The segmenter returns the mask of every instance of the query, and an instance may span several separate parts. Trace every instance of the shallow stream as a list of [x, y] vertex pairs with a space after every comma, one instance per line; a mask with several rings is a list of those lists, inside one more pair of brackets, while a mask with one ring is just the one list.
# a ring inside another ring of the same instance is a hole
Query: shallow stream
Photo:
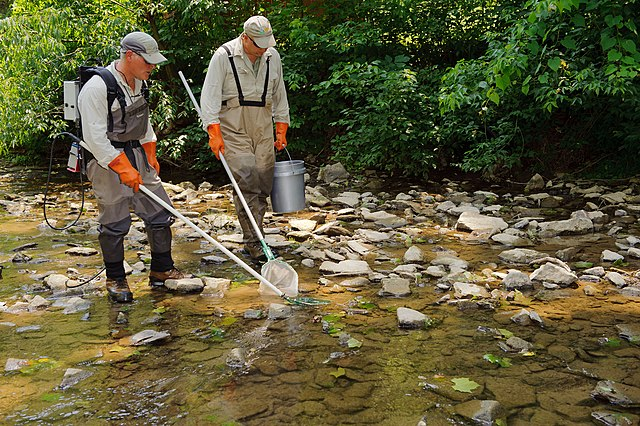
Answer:
[[[300, 257], [286, 249], [280, 251], [296, 270], [304, 295], [330, 301], [328, 305], [316, 307], [293, 307], [293, 315], [282, 320], [244, 318], [247, 309], [268, 310], [269, 305], [283, 300], [258, 294], [256, 281], [230, 261], [220, 266], [202, 264], [196, 251], [207, 245], [181, 232], [174, 240], [174, 256], [178, 267], [193, 274], [229, 278], [233, 282], [222, 298], [150, 291], [145, 272], [129, 277], [136, 301], [129, 305], [112, 305], [103, 293], [83, 296], [92, 302], [89, 311], [67, 315], [53, 308], [18, 315], [0, 312], [0, 364], [11, 358], [30, 360], [29, 368], [3, 373], [0, 379], [0, 424], [163, 425], [419, 425], [477, 424], [463, 415], [460, 403], [473, 400], [499, 400], [508, 425], [593, 425], [592, 413], [599, 411], [640, 415], [638, 407], [618, 407], [590, 395], [599, 380], [608, 380], [640, 387], [640, 346], [619, 337], [615, 324], [640, 324], [640, 298], [623, 297], [602, 283], [596, 296], [585, 296], [582, 286], [549, 291], [537, 290], [489, 310], [473, 304], [436, 303], [445, 295], [427, 277], [418, 280], [407, 298], [378, 297], [379, 285], [339, 292], [319, 285], [319, 268], [302, 266]], [[72, 267], [87, 278], [101, 269], [100, 255], [79, 258], [64, 254], [74, 244], [99, 249], [96, 235], [42, 229], [42, 205], [36, 204], [19, 216], [0, 209], [0, 265], [4, 266], [0, 283], [0, 301], [10, 305], [29, 295], [48, 297], [40, 278], [50, 272], [65, 274]], [[469, 270], [479, 274], [484, 268], [507, 270], [497, 258], [503, 247], [462, 238], [456, 231], [435, 223], [423, 227], [422, 234], [412, 242], [434, 257], [437, 250], [451, 249], [470, 264]], [[43, 191], [42, 173], [6, 169], [0, 178], [0, 193], [6, 197], [31, 197]], [[614, 243], [606, 234], [592, 234], [586, 237], [561, 238], [535, 248], [553, 255], [559, 248], [581, 245], [585, 257], [596, 258]], [[70, 203], [80, 203], [75, 187], [60, 176], [52, 188], [64, 203], [47, 212], [64, 223], [72, 218]], [[434, 322], [426, 329], [400, 330], [396, 314], [397, 307], [409, 307], [428, 315]], [[505, 330], [535, 345], [528, 354], [509, 354], [500, 349], [497, 330]], [[406, 241], [389, 241], [384, 249], [391, 259], [387, 262], [367, 259], [373, 270], [392, 270], [407, 248]], [[158, 344], [130, 346], [127, 337], [146, 329], [170, 332], [171, 338]], [[176, 201], [176, 209], [202, 212], [212, 207], [231, 213], [227, 198], [193, 206]], [[539, 313], [545, 325], [516, 325], [510, 318], [523, 308]], [[59, 386], [68, 367], [89, 371], [93, 375], [64, 390]], [[226, 365], [230, 351], [241, 347], [247, 363], [240, 367]], [[132, 265], [147, 253], [144, 246], [128, 245], [126, 259]], [[453, 380], [467, 378], [480, 386], [472, 390], [455, 390]], [[33, 258], [25, 263], [11, 263], [16, 248], [34, 244], [22, 250]], [[308, 211], [274, 217], [273, 222], [311, 215]], [[486, 359], [488, 355], [511, 359], [505, 368]], [[362, 345], [345, 344], [339, 333], [346, 333]], [[631, 271], [640, 267], [632, 262], [624, 267]], [[323, 332], [323, 317], [332, 328]]]

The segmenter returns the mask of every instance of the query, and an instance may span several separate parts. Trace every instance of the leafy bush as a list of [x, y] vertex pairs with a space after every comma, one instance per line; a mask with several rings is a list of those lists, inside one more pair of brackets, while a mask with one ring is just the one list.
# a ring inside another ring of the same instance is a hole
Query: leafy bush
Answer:
[[463, 169], [491, 174], [501, 169], [508, 169], [527, 161], [526, 165], [546, 169], [577, 167], [587, 159], [609, 154], [621, 148], [626, 152], [635, 150], [633, 143], [638, 137], [637, 126], [622, 120], [629, 109], [636, 110], [639, 85], [637, 77], [640, 64], [640, 54], [637, 50], [637, 1], [627, 2], [584, 0], [565, 0], [554, 2], [543, 0], [530, 0], [525, 3], [524, 14], [514, 14], [508, 32], [488, 34], [489, 46], [486, 54], [476, 60], [461, 61], [444, 76], [440, 100], [441, 110], [445, 116], [462, 114], [474, 118], [461, 164]]
[[341, 110], [338, 119], [330, 124], [339, 127], [342, 131], [333, 138], [335, 158], [357, 169], [371, 168], [389, 171], [400, 170], [412, 175], [426, 175], [428, 171], [434, 167], [434, 149], [431, 145], [430, 132], [433, 127], [433, 107], [424, 91], [424, 87], [420, 87], [415, 72], [407, 68], [408, 58], [403, 56], [367, 63], [339, 63], [333, 66], [330, 78], [314, 87], [320, 104], [334, 102], [338, 93], [347, 105]]

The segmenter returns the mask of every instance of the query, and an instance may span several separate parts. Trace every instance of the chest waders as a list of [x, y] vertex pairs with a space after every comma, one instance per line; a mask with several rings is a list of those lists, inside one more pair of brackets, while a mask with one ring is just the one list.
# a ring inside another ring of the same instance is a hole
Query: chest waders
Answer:
[[[270, 74], [270, 56], [266, 57], [265, 63], [266, 67], [263, 88], [260, 100], [246, 100], [243, 92], [241, 79], [232, 52], [228, 46], [222, 45], [227, 55], [238, 93], [238, 102], [239, 108], [231, 108], [220, 117], [224, 138], [225, 136], [226, 159], [246, 199], [246, 203], [242, 203], [238, 188], [234, 188], [234, 202], [238, 219], [242, 229], [245, 250], [254, 258], [261, 252], [259, 240], [262, 240], [262, 232], [255, 232], [252, 226], [252, 217], [258, 225], [258, 229], [262, 231], [263, 221], [267, 206], [267, 198], [271, 191], [274, 158], [271, 114], [269, 110], [270, 103], [267, 99]], [[241, 146], [246, 138], [250, 147], [232, 151], [235, 142], [238, 141]], [[265, 136], [271, 131], [271, 142], [266, 145]], [[231, 134], [224, 134], [226, 126]], [[259, 85], [256, 77], [252, 84]], [[221, 105], [225, 106], [228, 102], [224, 101]], [[242, 81], [247, 84], [249, 78]]]
[[[122, 193], [129, 190], [121, 185], [116, 173], [108, 169], [104, 169], [96, 163], [88, 167], [92, 172], [94, 191], [113, 195], [113, 198], [106, 197], [99, 203], [100, 211], [99, 241], [105, 265], [107, 278], [120, 279], [125, 278], [124, 261], [124, 239], [130, 230], [131, 220], [128, 206], [132, 203], [136, 214], [144, 220], [152, 258], [150, 267], [151, 271], [162, 272], [172, 269], [174, 265], [171, 255], [171, 242], [172, 238], [170, 226], [175, 219], [164, 209], [160, 210], [142, 194], [134, 192], [132, 202], [130, 197], [124, 197]], [[154, 171], [149, 165], [146, 155], [139, 140], [146, 134], [149, 120], [148, 87], [144, 81], [141, 95], [131, 105], [126, 105], [124, 93], [111, 72], [103, 68], [103, 72], [96, 73], [104, 80], [107, 87], [108, 116], [107, 123], [107, 137], [115, 148], [123, 150], [133, 167], [140, 172], [144, 182], [154, 189], [164, 199], [169, 200]], [[116, 100], [120, 103], [120, 108], [112, 112], [111, 105]], [[86, 152], [87, 162], [93, 158], [90, 152]], [[139, 168], [139, 159], [145, 164]]]

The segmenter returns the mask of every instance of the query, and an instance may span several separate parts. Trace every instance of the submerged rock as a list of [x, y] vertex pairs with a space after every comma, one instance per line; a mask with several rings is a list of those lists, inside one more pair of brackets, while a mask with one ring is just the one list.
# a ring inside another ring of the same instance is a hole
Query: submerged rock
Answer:
[[65, 373], [59, 388], [63, 390], [67, 389], [92, 376], [94, 373], [89, 371], [75, 368], [68, 368]]
[[236, 369], [244, 368], [246, 364], [246, 351], [242, 348], [233, 348], [228, 354], [225, 362], [228, 367]]
[[615, 382], [608, 380], [604, 380], [597, 383], [596, 387], [591, 391], [591, 396], [597, 399], [603, 399], [614, 405], [631, 408], [640, 407], [640, 388]]
[[165, 340], [170, 337], [170, 333], [165, 331], [160, 332], [152, 330], [143, 330], [130, 337], [130, 344], [133, 346], [137, 346], [149, 344], [154, 343]]
[[471, 400], [459, 404], [454, 407], [454, 411], [459, 415], [473, 421], [476, 424], [489, 426], [497, 423], [500, 419], [504, 425], [506, 423], [506, 415], [505, 411], [499, 402], [494, 400]]

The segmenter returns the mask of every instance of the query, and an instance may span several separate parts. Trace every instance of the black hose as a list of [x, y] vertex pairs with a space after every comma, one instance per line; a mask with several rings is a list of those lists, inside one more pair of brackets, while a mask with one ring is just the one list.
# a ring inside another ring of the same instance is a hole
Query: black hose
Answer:
[[60, 231], [65, 230], [77, 224], [83, 212], [85, 200], [84, 189], [83, 175], [82, 171], [79, 172], [80, 176], [81, 200], [81, 204], [78, 215], [71, 223], [63, 227], [55, 227], [50, 223], [46, 213], [47, 199], [53, 164], [53, 157], [55, 141], [60, 135], [66, 135], [79, 144], [82, 141], [75, 135], [68, 132], [62, 132], [53, 139], [52, 144], [51, 152], [46, 184], [44, 193], [43, 208], [43, 213], [45, 221], [50, 228]]
[[[60, 135], [65, 135], [71, 138], [72, 140], [80, 145], [81, 140], [74, 134], [67, 132], [62, 132], [53, 139], [46, 184], [44, 193], [43, 210], [45, 221], [50, 228], [60, 231], [65, 230], [77, 224], [81, 216], [84, 209], [85, 200], [83, 176], [83, 170], [79, 171], [80, 178], [81, 200], [81, 204], [78, 215], [70, 224], [60, 228], [53, 226], [49, 221], [46, 213], [47, 197], [53, 164], [53, 157], [55, 141]], [[91, 278], [76, 285], [72, 286], [65, 284], [66, 288], [71, 289], [85, 285], [97, 278], [106, 268], [104, 267], [94, 275]], [[79, 161], [83, 161], [81, 157]]]
[[76, 285], [72, 286], [69, 286], [66, 282], [64, 286], [68, 289], [72, 289], [80, 287], [87, 284], [95, 279], [104, 271], [105, 271], [106, 267], [103, 267], [103, 268], [90, 278], [89, 279], [82, 282], [80, 282]]

